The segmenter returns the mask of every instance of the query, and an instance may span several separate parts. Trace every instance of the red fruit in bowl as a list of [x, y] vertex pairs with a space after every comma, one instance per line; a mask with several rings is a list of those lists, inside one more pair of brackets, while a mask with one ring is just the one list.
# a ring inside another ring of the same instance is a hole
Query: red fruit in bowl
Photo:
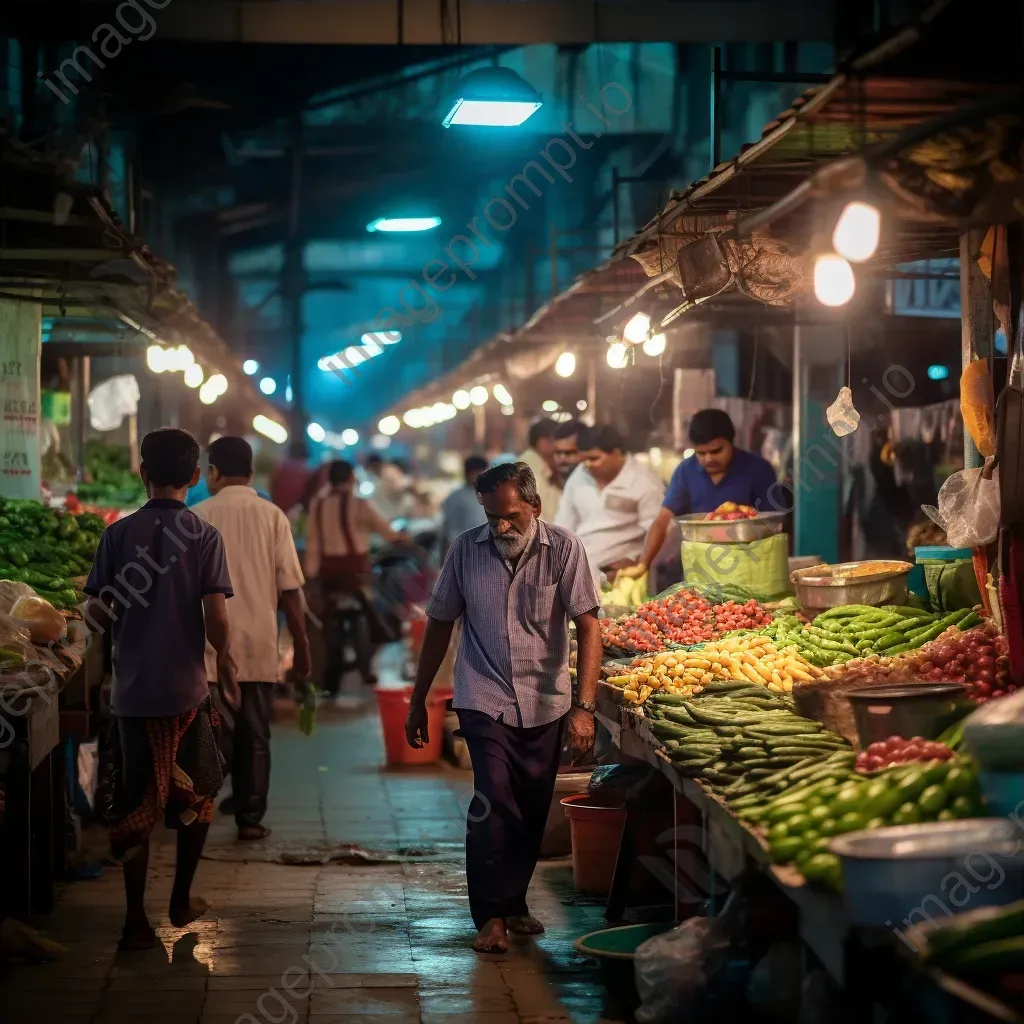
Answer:
[[866, 751], [868, 755], [882, 757], [888, 752], [886, 743], [881, 741], [877, 741], [871, 744], [870, 744]]
[[870, 755], [867, 759], [867, 764], [868, 770], [873, 771], [883, 768], [888, 763], [886, 759], [877, 755]]
[[902, 737], [893, 735], [887, 738], [885, 742], [885, 746], [890, 752], [899, 750], [904, 747], [907, 741]]

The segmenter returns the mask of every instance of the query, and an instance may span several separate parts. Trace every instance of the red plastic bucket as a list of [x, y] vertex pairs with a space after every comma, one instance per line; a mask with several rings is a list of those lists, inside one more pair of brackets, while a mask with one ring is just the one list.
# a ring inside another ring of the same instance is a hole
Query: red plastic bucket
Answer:
[[415, 765], [432, 764], [441, 760], [443, 749], [443, 730], [446, 711], [445, 704], [452, 694], [448, 691], [432, 691], [427, 699], [429, 742], [419, 749], [409, 746], [405, 733], [405, 726], [414, 689], [411, 685], [400, 687], [376, 687], [376, 693], [383, 732], [387, 765]]
[[610, 891], [626, 815], [625, 807], [608, 806], [585, 794], [566, 796], [560, 801], [570, 822], [574, 886], [580, 893], [606, 897]]

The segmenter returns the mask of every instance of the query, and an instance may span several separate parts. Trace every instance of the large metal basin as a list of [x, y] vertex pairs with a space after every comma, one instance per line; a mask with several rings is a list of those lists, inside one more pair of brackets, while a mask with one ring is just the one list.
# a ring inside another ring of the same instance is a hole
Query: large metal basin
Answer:
[[[802, 608], [809, 610], [822, 610], [843, 605], [859, 604], [876, 606], [886, 604], [906, 604], [909, 594], [908, 583], [909, 573], [914, 567], [910, 563], [898, 562], [900, 569], [867, 577], [850, 577], [819, 582], [808, 582], [821, 578], [823, 565], [801, 569], [789, 574], [795, 595]], [[848, 562], [830, 566], [830, 570], [843, 570], [869, 564], [871, 562]], [[892, 564], [895, 560], [884, 560]]]
[[707, 520], [705, 513], [695, 513], [677, 517], [684, 541], [721, 544], [732, 543], [748, 543], [781, 533], [784, 527], [785, 513], [761, 513], [757, 518], [731, 521], [717, 521]]

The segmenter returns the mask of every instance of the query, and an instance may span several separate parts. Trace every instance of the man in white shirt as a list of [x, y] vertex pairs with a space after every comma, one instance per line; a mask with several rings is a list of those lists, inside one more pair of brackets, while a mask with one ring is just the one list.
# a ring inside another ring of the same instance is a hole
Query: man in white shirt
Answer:
[[659, 513], [664, 495], [664, 486], [655, 473], [631, 455], [625, 455], [622, 436], [613, 426], [594, 426], [582, 430], [578, 440], [581, 463], [571, 474], [565, 486], [555, 523], [576, 533], [584, 544], [595, 580], [599, 581], [601, 571], [612, 578], [618, 570], [634, 563], [638, 553], [642, 553], [647, 533]]
[[528, 436], [529, 447], [515, 461], [524, 462], [532, 469], [534, 475], [538, 494], [541, 500], [541, 511], [538, 517], [541, 521], [552, 523], [556, 521], [556, 516], [562, 493], [562, 483], [554, 457], [555, 445], [554, 439], [558, 426], [554, 420], [544, 417], [530, 425]]
[[[234, 812], [240, 840], [264, 839], [271, 832], [261, 824], [266, 811], [270, 777], [270, 724], [273, 708], [274, 685], [278, 677], [278, 607], [282, 607], [294, 644], [293, 680], [307, 680], [312, 669], [301, 592], [304, 580], [287, 515], [277, 506], [259, 496], [253, 487], [253, 450], [242, 437], [220, 437], [209, 446], [208, 484], [212, 497], [194, 506], [193, 511], [221, 533], [236, 594], [228, 609], [232, 652], [237, 664], [242, 701], [235, 717], [231, 770]], [[213, 651], [207, 647], [208, 678], [217, 679]]]

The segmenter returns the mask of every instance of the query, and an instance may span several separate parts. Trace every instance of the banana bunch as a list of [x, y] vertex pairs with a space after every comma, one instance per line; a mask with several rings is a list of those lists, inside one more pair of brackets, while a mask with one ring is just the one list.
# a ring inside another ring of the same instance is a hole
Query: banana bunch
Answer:
[[648, 599], [647, 587], [648, 573], [636, 578], [628, 577], [619, 572], [615, 583], [611, 588], [602, 592], [601, 596], [603, 608], [618, 607], [634, 610]]

